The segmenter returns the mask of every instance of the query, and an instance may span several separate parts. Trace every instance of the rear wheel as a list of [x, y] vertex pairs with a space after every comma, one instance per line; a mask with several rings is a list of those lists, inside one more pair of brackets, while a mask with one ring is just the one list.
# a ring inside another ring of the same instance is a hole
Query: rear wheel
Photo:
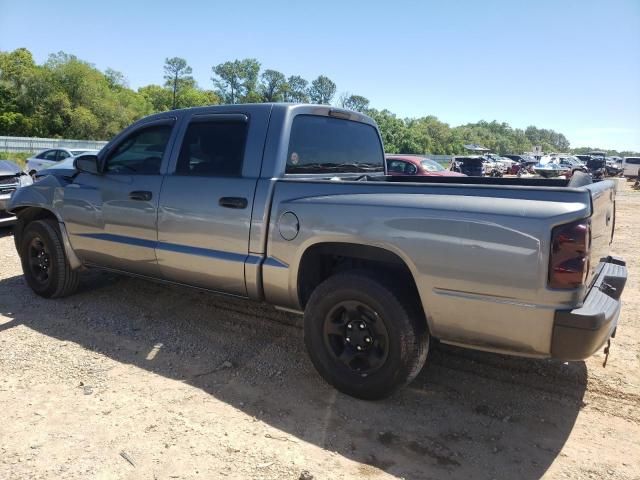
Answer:
[[326, 381], [342, 392], [358, 398], [374, 400], [388, 396], [400, 387], [408, 383], [417, 375], [424, 364], [428, 351], [429, 337], [424, 316], [416, 298], [403, 294], [394, 284], [368, 272], [347, 272], [337, 274], [327, 279], [314, 290], [305, 309], [305, 343], [313, 364]]
[[65, 254], [61, 236], [55, 220], [45, 219], [31, 222], [25, 228], [21, 237], [20, 254], [23, 271], [27, 283], [36, 294], [48, 298], [62, 297], [71, 294], [76, 290], [78, 283], [78, 273], [71, 269]]

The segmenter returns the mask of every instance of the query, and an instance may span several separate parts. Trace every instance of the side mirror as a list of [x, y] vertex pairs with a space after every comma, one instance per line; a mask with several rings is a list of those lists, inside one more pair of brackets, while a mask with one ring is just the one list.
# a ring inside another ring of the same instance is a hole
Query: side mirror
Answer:
[[80, 172], [92, 174], [99, 174], [99, 161], [97, 155], [88, 154], [77, 156], [74, 161], [74, 168]]

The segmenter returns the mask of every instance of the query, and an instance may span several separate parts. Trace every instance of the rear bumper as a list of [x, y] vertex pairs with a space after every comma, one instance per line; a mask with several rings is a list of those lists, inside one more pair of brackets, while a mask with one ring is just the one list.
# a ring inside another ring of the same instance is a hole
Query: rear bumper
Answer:
[[621, 307], [620, 297], [626, 283], [627, 275], [626, 263], [621, 259], [616, 257], [608, 257], [602, 260], [604, 264], [598, 276], [584, 301], [582, 307], [571, 310], [559, 310], [555, 312], [553, 331], [551, 343], [551, 357], [567, 360], [579, 360], [586, 359], [603, 346], [609, 338], [615, 334]]

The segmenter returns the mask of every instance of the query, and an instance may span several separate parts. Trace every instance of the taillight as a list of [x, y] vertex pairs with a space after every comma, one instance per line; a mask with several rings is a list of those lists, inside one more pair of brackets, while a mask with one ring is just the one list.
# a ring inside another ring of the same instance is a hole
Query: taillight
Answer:
[[589, 255], [591, 236], [589, 219], [586, 219], [555, 227], [552, 232], [552, 237], [549, 270], [549, 284], [550, 288], [572, 289], [578, 287], [586, 282], [589, 269]]

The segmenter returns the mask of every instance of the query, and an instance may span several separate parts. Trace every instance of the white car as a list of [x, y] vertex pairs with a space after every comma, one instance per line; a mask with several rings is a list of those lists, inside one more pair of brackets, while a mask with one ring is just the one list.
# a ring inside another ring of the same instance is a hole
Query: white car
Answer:
[[628, 178], [633, 178], [640, 177], [640, 157], [624, 157], [622, 165], [623, 171], [623, 175]]
[[76, 149], [57, 148], [53, 149], [48, 149], [40, 152], [34, 156], [27, 159], [27, 170], [30, 175], [33, 175], [42, 169], [55, 165], [59, 162], [71, 157], [75, 157], [83, 153], [98, 153], [98, 150], [82, 149]]

